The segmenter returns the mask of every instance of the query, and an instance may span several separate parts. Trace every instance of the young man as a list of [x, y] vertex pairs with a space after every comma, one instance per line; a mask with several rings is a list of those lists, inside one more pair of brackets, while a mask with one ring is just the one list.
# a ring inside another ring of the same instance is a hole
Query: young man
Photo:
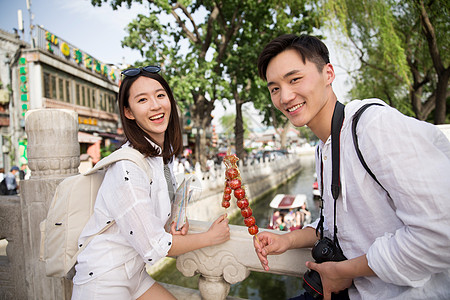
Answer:
[[[349, 299], [450, 299], [450, 143], [442, 132], [433, 125], [405, 116], [378, 99], [352, 101], [345, 106], [343, 122], [338, 140], [340, 165], [339, 176], [341, 186], [336, 203], [336, 225], [338, 229], [337, 238], [346, 260], [338, 262], [307, 263], [307, 267], [318, 272], [322, 282], [324, 299], [331, 299], [331, 294], [348, 288]], [[273, 104], [296, 126], [308, 126], [320, 139], [316, 156], [316, 167], [319, 183], [323, 182], [324, 223], [325, 235], [333, 239], [335, 203], [331, 190], [332, 170], [331, 137], [332, 120], [337, 100], [332, 87], [335, 76], [333, 67], [330, 63], [328, 49], [320, 40], [312, 36], [283, 35], [270, 42], [260, 55], [258, 62], [259, 75], [266, 81]], [[258, 234], [259, 242], [254, 242], [255, 250], [264, 269], [269, 270], [268, 254], [280, 254], [291, 248], [312, 247], [319, 238], [315, 230], [319, 219], [309, 227], [282, 235], [265, 232]], [[371, 102], [383, 104], [370, 106], [360, 117], [356, 130], [360, 150], [368, 166], [378, 179], [379, 185], [365, 170], [356, 153], [352, 135], [352, 117], [361, 106]]]

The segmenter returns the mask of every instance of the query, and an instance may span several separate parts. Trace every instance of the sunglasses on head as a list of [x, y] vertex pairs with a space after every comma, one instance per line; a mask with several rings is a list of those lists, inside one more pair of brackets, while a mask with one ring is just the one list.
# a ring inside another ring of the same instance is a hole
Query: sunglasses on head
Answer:
[[122, 71], [121, 74], [125, 76], [130, 77], [136, 76], [142, 72], [143, 71], [145, 71], [149, 73], [157, 73], [161, 71], [161, 68], [158, 66], [144, 66], [146, 67], [138, 68], [132, 68]]

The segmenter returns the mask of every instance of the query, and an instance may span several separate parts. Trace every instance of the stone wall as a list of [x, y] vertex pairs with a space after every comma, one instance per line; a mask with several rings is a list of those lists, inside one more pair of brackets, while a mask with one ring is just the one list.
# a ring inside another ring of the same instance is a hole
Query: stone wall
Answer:
[[40, 109], [28, 111], [26, 115], [25, 127], [28, 138], [28, 152], [29, 164], [32, 174], [29, 180], [21, 181], [20, 186], [20, 196], [6, 198], [2, 195], [1, 202], [0, 237], [5, 237], [8, 242], [7, 251], [7, 257], [8, 263], [0, 268], [2, 272], [10, 271], [9, 277], [15, 280], [15, 284], [7, 288], [8, 278], [0, 279], [0, 295], [8, 293], [13, 290], [13, 298], [7, 297], [5, 299], [49, 299], [62, 300], [71, 298], [71, 282], [63, 279], [45, 277], [45, 265], [39, 261], [40, 239], [39, 223], [45, 218], [56, 187], [64, 178], [74, 175], [78, 172], [79, 158], [79, 146], [77, 137], [78, 127], [78, 118], [75, 112], [67, 110]]
[[27, 295], [25, 279], [25, 268], [21, 213], [19, 196], [0, 196], [0, 238], [2, 241], [2, 251], [0, 255], [0, 300], [18, 300], [27, 299]]

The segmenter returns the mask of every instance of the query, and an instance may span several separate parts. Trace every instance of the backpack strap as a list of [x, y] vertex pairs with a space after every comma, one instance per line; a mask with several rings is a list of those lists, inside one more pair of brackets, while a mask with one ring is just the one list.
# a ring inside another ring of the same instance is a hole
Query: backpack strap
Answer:
[[103, 168], [105, 168], [118, 161], [123, 160], [129, 160], [133, 162], [146, 172], [150, 182], [152, 177], [152, 173], [150, 167], [147, 162], [144, 156], [137, 150], [130, 147], [125, 147], [117, 150], [112, 153], [108, 156], [99, 161], [92, 169], [83, 174], [83, 175], [87, 176], [92, 174]]
[[[150, 183], [152, 180], [152, 174], [151, 169], [146, 160], [144, 156], [137, 150], [130, 147], [125, 147], [117, 150], [112, 153], [108, 156], [99, 161], [92, 169], [88, 171], [83, 174], [84, 176], [88, 176], [94, 173], [103, 168], [105, 168], [118, 161], [123, 160], [129, 160], [137, 164], [140, 168], [144, 170], [147, 175]], [[78, 250], [72, 258], [71, 262], [68, 266], [74, 266], [76, 263], [78, 255], [81, 253], [92, 240], [96, 236], [103, 233], [116, 223], [114, 219], [112, 221], [95, 234], [89, 236], [83, 244]], [[71, 270], [66, 270], [66, 274], [70, 274], [69, 276], [73, 276], [75, 274], [71, 274]]]
[[[116, 223], [114, 219], [111, 222], [104, 227], [98, 232], [88, 237], [81, 247], [76, 252], [71, 259], [69, 266], [74, 266], [76, 264], [78, 256], [87, 246], [92, 240], [92, 239], [108, 230], [110, 227]], [[72, 279], [75, 274], [73, 268], [75, 267], [71, 267], [71, 269], [69, 270], [65, 270], [65, 273], [68, 274], [67, 277], [68, 279]]]
[[352, 133], [354, 145], [357, 155], [361, 163], [367, 172], [380, 186], [387, 194], [390, 199], [392, 199], [389, 193], [381, 184], [378, 180], [375, 175], [370, 169], [365, 161], [361, 152], [359, 148], [358, 139], [356, 132], [356, 127], [362, 113], [369, 107], [373, 105], [381, 106], [385, 106], [383, 104], [377, 103], [369, 103], [364, 105], [360, 108], [358, 110], [353, 116], [352, 123]]

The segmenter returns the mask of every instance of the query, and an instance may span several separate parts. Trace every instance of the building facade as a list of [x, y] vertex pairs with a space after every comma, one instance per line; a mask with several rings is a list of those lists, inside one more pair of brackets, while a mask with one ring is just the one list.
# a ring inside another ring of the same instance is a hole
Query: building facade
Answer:
[[121, 130], [116, 99], [119, 87], [120, 71], [118, 67], [101, 62], [87, 53], [41, 27], [37, 27], [35, 37], [32, 45], [23, 42], [15, 35], [0, 31], [0, 79], [2, 83], [0, 95], [0, 130], [2, 137], [2, 150], [4, 154], [0, 166], [7, 170], [13, 165], [21, 165], [27, 163], [26, 151], [27, 139], [24, 126], [26, 112], [32, 109], [47, 108], [68, 109], [78, 112], [80, 153], [87, 157], [94, 163], [101, 159], [101, 150], [114, 149], [121, 141]]

